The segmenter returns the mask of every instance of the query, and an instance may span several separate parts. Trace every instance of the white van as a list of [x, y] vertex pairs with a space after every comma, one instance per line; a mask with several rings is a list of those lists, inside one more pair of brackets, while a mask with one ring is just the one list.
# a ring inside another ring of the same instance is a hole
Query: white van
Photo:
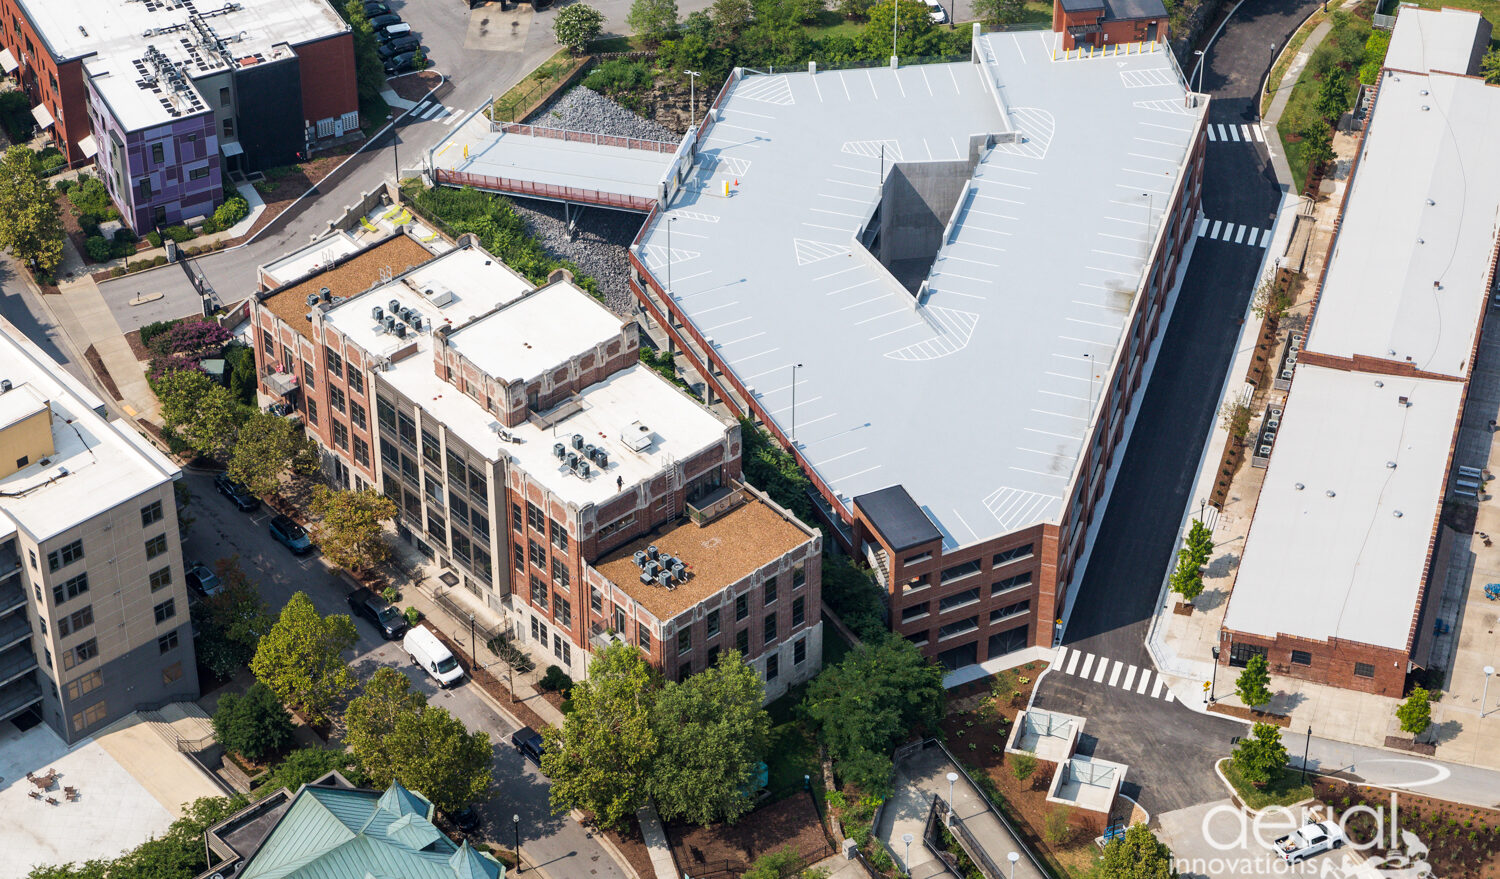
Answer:
[[409, 630], [402, 642], [404, 649], [414, 663], [420, 666], [443, 687], [451, 686], [463, 678], [464, 673], [457, 660], [453, 655], [427, 628], [419, 626]]

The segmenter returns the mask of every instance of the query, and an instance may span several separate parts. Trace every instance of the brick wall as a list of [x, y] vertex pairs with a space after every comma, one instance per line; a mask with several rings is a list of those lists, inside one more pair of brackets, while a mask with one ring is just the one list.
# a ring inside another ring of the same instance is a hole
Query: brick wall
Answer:
[[[1323, 641], [1282, 634], [1272, 638], [1227, 630], [1221, 631], [1219, 664], [1230, 670], [1228, 689], [1233, 690], [1233, 678], [1239, 669], [1230, 669], [1231, 651], [1234, 644], [1248, 644], [1266, 648], [1269, 668], [1273, 675], [1284, 675], [1317, 683], [1397, 698], [1403, 695], [1408, 657], [1406, 652], [1335, 638]], [[1371, 676], [1356, 675], [1356, 663], [1370, 665]], [[1293, 662], [1292, 651], [1305, 652], [1307, 662]]]
[[319, 119], [334, 118], [359, 110], [352, 33], [345, 33], [297, 46], [296, 51], [300, 66], [302, 106], [306, 121], [316, 124]]

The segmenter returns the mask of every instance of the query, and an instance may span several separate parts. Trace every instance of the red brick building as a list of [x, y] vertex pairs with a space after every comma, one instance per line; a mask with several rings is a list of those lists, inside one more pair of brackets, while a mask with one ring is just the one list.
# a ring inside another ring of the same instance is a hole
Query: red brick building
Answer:
[[1053, 30], [1062, 36], [1062, 47], [1069, 50], [1084, 47], [1100, 47], [1119, 46], [1132, 43], [1165, 43], [1168, 39], [1168, 13], [1161, 0], [1054, 0], [1053, 17]]

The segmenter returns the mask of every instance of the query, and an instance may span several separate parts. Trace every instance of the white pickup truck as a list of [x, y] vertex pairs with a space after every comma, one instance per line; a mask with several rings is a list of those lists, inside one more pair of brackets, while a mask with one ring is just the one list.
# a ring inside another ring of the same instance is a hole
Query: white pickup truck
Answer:
[[1281, 859], [1289, 863], [1295, 863], [1320, 853], [1342, 847], [1347, 840], [1336, 822], [1326, 821], [1306, 825], [1298, 830], [1275, 840], [1273, 849]]

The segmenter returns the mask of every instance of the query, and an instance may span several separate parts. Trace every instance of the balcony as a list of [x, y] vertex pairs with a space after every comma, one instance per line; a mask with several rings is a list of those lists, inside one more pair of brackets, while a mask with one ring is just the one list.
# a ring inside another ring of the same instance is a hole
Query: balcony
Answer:
[[26, 606], [27, 600], [26, 592], [18, 577], [9, 579], [0, 579], [0, 618]]
[[7, 685], [35, 670], [39, 665], [29, 642], [24, 642], [0, 654], [0, 687]]
[[269, 393], [284, 398], [288, 396], [300, 386], [296, 374], [276, 371], [267, 373], [263, 377], [263, 382]]
[[7, 720], [42, 700], [42, 691], [34, 675], [28, 677], [24, 677], [8, 685], [0, 686], [0, 721]]
[[27, 615], [12, 615], [0, 622], [0, 652], [30, 638], [31, 629]]

